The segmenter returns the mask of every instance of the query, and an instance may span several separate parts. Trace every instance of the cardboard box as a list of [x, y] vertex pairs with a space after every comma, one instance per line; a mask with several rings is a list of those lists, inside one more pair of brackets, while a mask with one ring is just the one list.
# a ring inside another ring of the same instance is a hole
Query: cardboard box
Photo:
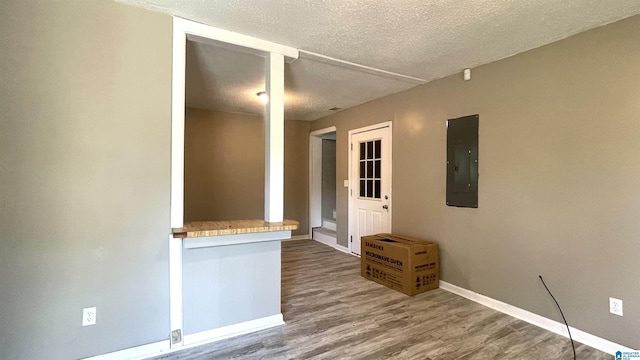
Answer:
[[403, 236], [388, 234], [376, 234], [378, 235], [365, 236], [361, 238], [361, 276], [411, 296], [420, 293], [439, 287], [439, 257], [438, 244], [429, 241], [410, 238]]

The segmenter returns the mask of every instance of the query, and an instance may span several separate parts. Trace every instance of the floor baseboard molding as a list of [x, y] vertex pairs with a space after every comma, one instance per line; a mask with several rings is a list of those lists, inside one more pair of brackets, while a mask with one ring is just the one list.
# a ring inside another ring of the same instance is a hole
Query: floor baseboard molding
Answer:
[[241, 323], [201, 332], [193, 334], [185, 335], [184, 340], [185, 346], [197, 346], [249, 333], [285, 324], [283, 318], [283, 314], [278, 314]]
[[352, 254], [347, 247], [342, 246], [338, 244], [334, 245], [336, 246], [332, 246], [337, 250], [343, 252], [350, 255], [354, 255], [355, 257], [355, 254]]
[[85, 360], [113, 360], [136, 359], [144, 359], [166, 353], [173, 352], [170, 346], [170, 342], [167, 338], [167, 340], [157, 342], [116, 351], [101, 355], [85, 358]]
[[291, 238], [287, 239], [282, 240], [284, 241], [291, 241], [302, 240], [311, 239], [310, 234], [304, 234], [306, 235], [301, 235], [291, 236]]
[[322, 227], [330, 230], [337, 231], [337, 227], [336, 220], [332, 219], [323, 219], [322, 222]]
[[[440, 283], [440, 288], [468, 299], [480, 304], [552, 332], [563, 336], [569, 338], [565, 324], [558, 322], [528, 311], [503, 302], [469, 290], [460, 287], [441, 280]], [[570, 327], [571, 334], [574, 340], [609, 354], [615, 354], [616, 351], [635, 351], [629, 348], [605, 339], [596, 336], [575, 328]]]
[[312, 237], [312, 239], [319, 242], [334, 248], [336, 244], [337, 244], [336, 239], [337, 238], [333, 237], [323, 234], [324, 233], [315, 232]]
[[126, 349], [92, 357], [87, 358], [84, 360], [141, 360], [165, 354], [172, 353], [229, 338], [250, 333], [285, 324], [282, 313], [270, 316], [206, 331], [184, 336], [184, 345], [178, 348], [171, 348], [169, 340], [162, 341]]
[[336, 243], [331, 243], [327, 242], [317, 239], [311, 239], [318, 242], [322, 244], [333, 248], [337, 250], [345, 253], [351, 255], [358, 256], [356, 255], [351, 253], [348, 248], [340, 245]]

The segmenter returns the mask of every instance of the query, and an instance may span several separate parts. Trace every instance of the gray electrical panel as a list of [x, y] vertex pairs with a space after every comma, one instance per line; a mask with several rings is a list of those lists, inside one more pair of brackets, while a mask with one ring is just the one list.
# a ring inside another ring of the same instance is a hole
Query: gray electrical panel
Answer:
[[478, 139], [479, 115], [471, 115], [455, 119], [448, 120], [447, 125], [447, 171], [446, 194], [446, 205], [450, 206], [478, 208]]

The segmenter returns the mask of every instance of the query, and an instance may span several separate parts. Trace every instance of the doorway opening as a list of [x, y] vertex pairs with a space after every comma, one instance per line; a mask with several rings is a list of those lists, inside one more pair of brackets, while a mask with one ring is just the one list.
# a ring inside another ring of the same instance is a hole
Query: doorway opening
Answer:
[[310, 221], [311, 235], [312, 239], [333, 247], [337, 247], [336, 190], [336, 130], [335, 126], [311, 132], [310, 137]]

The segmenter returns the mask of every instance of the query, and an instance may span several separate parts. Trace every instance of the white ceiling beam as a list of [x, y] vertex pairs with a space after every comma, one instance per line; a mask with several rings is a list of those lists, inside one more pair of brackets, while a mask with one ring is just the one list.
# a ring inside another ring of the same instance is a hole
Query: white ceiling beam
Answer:
[[188, 39], [192, 41], [211, 45], [228, 47], [230, 44], [247, 49], [250, 53], [258, 53], [265, 57], [270, 53], [275, 53], [283, 55], [288, 63], [298, 58], [299, 54], [298, 50], [295, 48], [279, 44], [234, 32], [218, 28], [177, 17], [174, 17], [174, 28], [177, 27], [186, 34]]
[[425, 79], [384, 70], [360, 64], [335, 58], [320, 54], [304, 50], [299, 50], [300, 57], [314, 61], [316, 61], [331, 65], [344, 67], [350, 69], [388, 78], [411, 83], [416, 84], [424, 84], [429, 82]]

